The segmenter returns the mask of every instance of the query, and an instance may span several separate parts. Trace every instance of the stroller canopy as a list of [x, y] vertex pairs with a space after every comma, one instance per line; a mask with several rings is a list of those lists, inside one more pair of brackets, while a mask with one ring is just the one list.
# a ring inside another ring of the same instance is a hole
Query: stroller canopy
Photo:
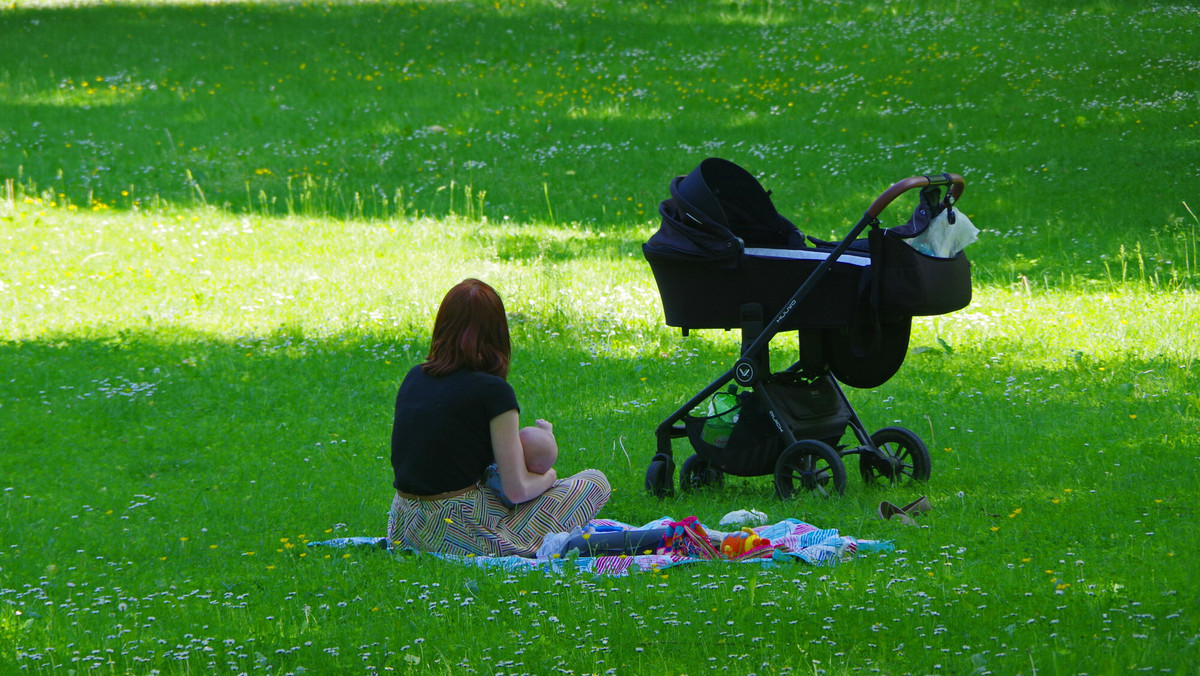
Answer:
[[732, 162], [718, 158], [704, 159], [689, 175], [675, 178], [670, 185], [671, 198], [660, 203], [659, 210], [663, 220], [660, 228], [642, 247], [647, 260], [665, 262], [707, 263], [724, 267], [732, 266], [738, 256], [746, 247], [763, 248], [804, 248], [804, 235], [775, 209], [768, 193], [750, 173]]

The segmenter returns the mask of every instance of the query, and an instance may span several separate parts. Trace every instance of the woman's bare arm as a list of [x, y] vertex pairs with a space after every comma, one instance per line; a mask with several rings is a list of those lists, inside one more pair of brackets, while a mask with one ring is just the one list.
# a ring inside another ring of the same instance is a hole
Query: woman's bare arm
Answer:
[[519, 413], [514, 409], [501, 414], [491, 420], [490, 427], [493, 449], [501, 480], [503, 490], [507, 498], [514, 503], [525, 502], [540, 495], [553, 485], [557, 478], [556, 472], [552, 467], [544, 474], [533, 474], [527, 470], [522, 446], [519, 434]]

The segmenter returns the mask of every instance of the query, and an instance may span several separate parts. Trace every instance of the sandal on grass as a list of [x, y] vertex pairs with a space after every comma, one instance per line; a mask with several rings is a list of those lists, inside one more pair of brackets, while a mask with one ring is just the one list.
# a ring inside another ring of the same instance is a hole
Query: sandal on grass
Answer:
[[915, 525], [915, 522], [904, 510], [889, 502], [884, 501], [879, 504], [878, 513], [879, 518], [886, 521], [895, 520], [907, 525]]
[[932, 506], [927, 496], [921, 496], [921, 497], [901, 508], [904, 513], [910, 516], [915, 516], [919, 514], [927, 512], [931, 510]]

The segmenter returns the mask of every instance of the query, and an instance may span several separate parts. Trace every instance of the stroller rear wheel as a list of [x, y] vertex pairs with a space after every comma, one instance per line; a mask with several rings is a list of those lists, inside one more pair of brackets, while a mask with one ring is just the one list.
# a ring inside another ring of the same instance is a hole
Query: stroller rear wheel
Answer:
[[791, 445], [782, 452], [777, 461], [774, 474], [774, 483], [777, 495], [781, 499], [791, 498], [799, 489], [813, 492], [824, 497], [834, 494], [840, 495], [844, 494], [846, 483], [846, 474], [844, 464], [839, 453], [826, 443], [814, 440], [803, 440]]
[[895, 485], [917, 481], [927, 481], [931, 474], [931, 460], [930, 455], [923, 441], [914, 433], [902, 427], [887, 427], [879, 430], [871, 436], [872, 441], [877, 447], [891, 458], [892, 462], [885, 461], [868, 452], [860, 454], [859, 468], [864, 481], [869, 485]]
[[710, 486], [722, 487], [724, 483], [724, 472], [711, 466], [709, 462], [698, 455], [692, 455], [684, 462], [680, 471], [680, 487], [684, 491]]

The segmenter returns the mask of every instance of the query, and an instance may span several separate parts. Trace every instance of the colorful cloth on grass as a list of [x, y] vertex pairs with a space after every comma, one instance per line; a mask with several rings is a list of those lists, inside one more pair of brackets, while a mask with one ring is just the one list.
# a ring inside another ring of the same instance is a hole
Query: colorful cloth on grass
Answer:
[[[428, 555], [448, 561], [511, 572], [540, 570], [548, 573], [585, 572], [608, 575], [624, 575], [635, 572], [653, 572], [677, 566], [714, 560], [695, 555], [676, 553], [586, 557], [569, 555], [561, 556], [547, 554], [578, 533], [560, 533], [547, 536], [547, 542], [536, 557], [505, 556], [501, 557], [472, 556], [434, 553]], [[892, 550], [892, 544], [886, 541], [862, 540], [841, 534], [835, 529], [823, 529], [795, 519], [786, 519], [777, 523], [753, 528], [754, 533], [770, 540], [776, 547], [769, 558], [752, 558], [731, 562], [739, 564], [755, 564], [768, 567], [784, 564], [832, 565], [862, 552]], [[588, 527], [619, 527], [627, 530], [665, 528], [679, 522], [666, 516], [639, 527], [608, 519], [593, 519]], [[351, 537], [310, 543], [310, 546], [367, 546], [387, 548], [387, 538]], [[706, 527], [709, 536], [720, 540], [726, 534]]]

